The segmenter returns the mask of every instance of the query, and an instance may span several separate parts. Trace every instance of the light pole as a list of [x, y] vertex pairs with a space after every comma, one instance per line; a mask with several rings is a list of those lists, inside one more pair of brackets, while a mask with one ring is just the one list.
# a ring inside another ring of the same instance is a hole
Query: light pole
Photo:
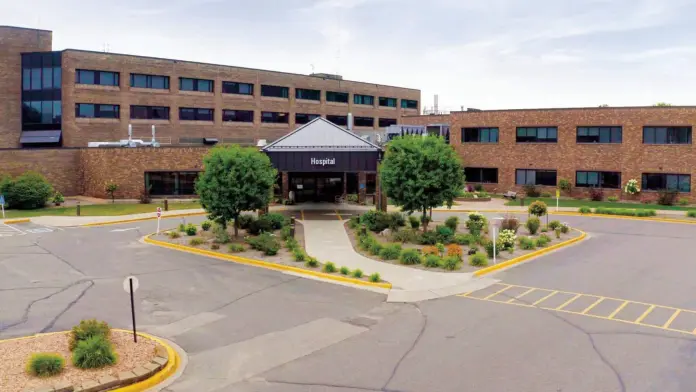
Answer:
[[496, 225], [495, 221], [501, 220], [499, 221], [501, 221], [505, 218], [501, 217], [494, 217], [493, 220], [494, 221], [493, 226], [493, 262], [494, 266], [497, 262], [496, 251]]

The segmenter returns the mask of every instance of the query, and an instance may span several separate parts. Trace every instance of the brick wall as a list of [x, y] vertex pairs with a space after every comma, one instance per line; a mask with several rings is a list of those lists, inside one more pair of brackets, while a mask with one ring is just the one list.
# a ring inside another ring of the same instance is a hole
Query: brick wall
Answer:
[[409, 125], [421, 125], [444, 124], [451, 124], [451, 116], [448, 114], [444, 114], [442, 115], [410, 115], [402, 117], [400, 124]]
[[16, 176], [30, 170], [38, 172], [44, 175], [51, 184], [59, 191], [67, 196], [77, 195], [82, 194], [80, 164], [80, 149], [54, 149], [18, 150], [4, 150], [0, 151], [0, 175], [7, 175]]
[[21, 130], [21, 52], [51, 51], [52, 39], [52, 33], [49, 31], [0, 26], [0, 148], [10, 148], [19, 147], [19, 141]]

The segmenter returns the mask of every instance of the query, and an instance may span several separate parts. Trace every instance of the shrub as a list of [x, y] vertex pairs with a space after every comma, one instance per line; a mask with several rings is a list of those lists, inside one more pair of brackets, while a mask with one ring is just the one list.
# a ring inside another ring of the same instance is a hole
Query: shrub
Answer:
[[520, 248], [524, 250], [532, 250], [536, 248], [536, 242], [534, 239], [527, 237], [520, 237], [519, 242]]
[[80, 341], [74, 349], [72, 360], [74, 366], [83, 369], [88, 369], [101, 368], [106, 366], [115, 364], [117, 361], [117, 356], [113, 349], [112, 345], [106, 337], [102, 336], [94, 336], [84, 341]]
[[359, 269], [356, 269], [352, 272], [352, 276], [356, 278], [361, 278], [363, 276], [363, 272]]
[[477, 252], [469, 257], [469, 263], [471, 266], [475, 266], [479, 267], [488, 265], [488, 257], [483, 253]]
[[558, 182], [558, 186], [560, 190], [566, 192], [570, 192], [571, 190], [571, 184], [569, 180], [564, 178], [560, 178]]
[[185, 224], [181, 223], [180, 225], [179, 223], [178, 230], [181, 232], [186, 232], [186, 228], [187, 226]]
[[27, 371], [32, 375], [39, 377], [49, 377], [61, 373], [64, 368], [65, 362], [64, 358], [59, 353], [33, 353], [31, 356], [27, 365]]
[[216, 243], [212, 243], [211, 245], [211, 249], [214, 250], [218, 250], [220, 249], [220, 245]]
[[515, 233], [511, 230], [502, 230], [499, 234], [498, 239], [501, 243], [503, 245], [503, 249], [508, 250], [514, 250], [515, 240], [516, 242], [516, 237]]
[[538, 217], [540, 217], [547, 214], [548, 209], [546, 203], [537, 200], [531, 203], [528, 209], [529, 213]]
[[430, 254], [426, 255], [423, 261], [423, 265], [428, 268], [433, 268], [440, 267], [442, 260], [438, 255], [433, 254]]
[[324, 272], [329, 273], [334, 273], [338, 270], [337, 269], [334, 263], [330, 262], [326, 262], [324, 265], [323, 270]]
[[170, 239], [173, 239], [180, 238], [180, 233], [175, 231], [171, 231], [167, 233]]
[[549, 198], [551, 197], [551, 193], [547, 192], [542, 192], [541, 195], [541, 197], [545, 198]]
[[408, 228], [403, 228], [393, 232], [391, 236], [391, 240], [395, 242], [408, 243], [413, 243], [417, 241], [418, 236], [415, 230]]
[[460, 267], [461, 258], [460, 258], [453, 256], [448, 256], [444, 258], [443, 257], [441, 265], [443, 269], [452, 271], [455, 270], [459, 269]]
[[289, 250], [294, 250], [294, 249], [298, 248], [299, 244], [296, 239], [292, 238], [287, 238], [285, 242], [285, 248]]
[[485, 242], [484, 247], [488, 256], [492, 258], [494, 256], [494, 252], [495, 252], [495, 256], [498, 256], [501, 250], [504, 248], [502, 243], [498, 238], [495, 243], [495, 248], [495, 250], [493, 245], [494, 243], [491, 239]]
[[696, 210], [686, 211], [686, 216], [692, 218], [696, 218]]
[[561, 235], [561, 231], [560, 227], [559, 227], [554, 230], [556, 238], [559, 239], [560, 239]]
[[212, 224], [210, 221], [206, 220], [207, 221], [202, 222], [201, 227], [203, 231], [207, 231], [211, 228]]
[[655, 210], [651, 210], [646, 209], [642, 210], [637, 210], [636, 212], [636, 216], [641, 217], [649, 217], [656, 216], [656, 212]]
[[648, 217], [652, 216], [656, 216], [656, 211], [649, 209], [641, 209], [637, 210], [633, 209], [609, 208], [599, 207], [594, 209], [594, 213], [599, 214], [609, 215], [630, 216]]
[[445, 253], [447, 257], [455, 257], [459, 260], [461, 261], [463, 257], [463, 251], [461, 247], [460, 246], [455, 244], [452, 244], [447, 246], [446, 251]]
[[384, 260], [394, 260], [398, 259], [401, 253], [401, 249], [402, 249], [400, 244], [388, 244], [382, 248], [379, 254], [380, 258]]
[[292, 250], [293, 256], [294, 261], [298, 262], [302, 262], [307, 260], [307, 256], [306, 252], [302, 249], [300, 248], [296, 248]]
[[272, 235], [268, 233], [264, 233], [256, 237], [248, 237], [246, 240], [250, 245], [253, 249], [258, 250], [263, 252], [267, 255], [276, 255], [279, 250], [281, 246], [279, 242]]
[[659, 191], [658, 194], [658, 204], [670, 206], [675, 204], [677, 200], [678, 194], [679, 193], [675, 190], [668, 190], [664, 191]]
[[445, 226], [451, 229], [453, 231], [451, 232], [456, 232], [459, 222], [459, 218], [456, 216], [451, 216], [445, 220]]
[[[466, 226], [470, 234], [476, 236], [480, 235], [486, 223], [485, 219], [480, 219], [479, 217], [483, 218], [483, 216], [479, 214], [470, 214], [470, 219], [466, 221]], [[475, 218], [471, 218], [473, 215]]]
[[421, 251], [423, 255], [439, 255], [440, 252], [439, 251], [436, 246], [424, 246]]
[[589, 189], [589, 196], [592, 201], [602, 201], [604, 197], [603, 190], [604, 189], [600, 188], [593, 187]]
[[237, 220], [238, 226], [241, 230], [242, 229], [246, 230], [252, 222], [256, 220], [254, 216], [247, 214], [243, 214], [238, 216]]
[[440, 243], [438, 243], [434, 246], [437, 248], [439, 254], [442, 255], [443, 255], [445, 251], [445, 247], [444, 244]]
[[205, 242], [203, 239], [199, 238], [193, 238], [189, 240], [189, 245], [194, 246], [198, 246], [204, 244]]
[[232, 243], [234, 244], [230, 244], [228, 248], [230, 253], [239, 253], [244, 251], [245, 249], [245, 248], [242, 244]]
[[378, 256], [382, 250], [383, 248], [382, 244], [376, 241], [374, 241], [371, 245], [369, 249], [370, 254], [373, 255]]
[[501, 221], [501, 230], [510, 230], [516, 233], [520, 225], [519, 220], [518, 218], [513, 215], [509, 214], [508, 213]]
[[426, 216], [421, 216], [420, 221], [421, 221], [421, 225], [423, 229], [424, 230], [425, 230], [428, 224], [431, 220], [430, 217]]
[[437, 233], [430, 231], [429, 232], [425, 232], [421, 233], [418, 237], [418, 243], [424, 245], [433, 245], [437, 243], [438, 239]]
[[289, 219], [284, 216], [284, 215], [277, 213], [269, 213], [262, 216], [262, 218], [264, 218], [270, 222], [273, 230], [278, 230], [285, 226], [289, 224]]
[[195, 225], [191, 223], [189, 223], [186, 227], [185, 231], [188, 236], [194, 236], [196, 235], [198, 230], [197, 229]]
[[445, 243], [451, 243], [453, 239], [454, 233], [454, 232], [450, 227], [446, 226], [438, 225], [436, 228], [437, 238], [438, 242]]
[[353, 216], [349, 219], [348, 223], [348, 227], [352, 229], [355, 229], [360, 225], [359, 216]]
[[539, 219], [537, 218], [530, 218], [525, 222], [525, 226], [531, 235], [535, 235], [537, 232], [541, 224]]
[[606, 199], [610, 202], [616, 202], [620, 199], [616, 196], [610, 196]]
[[378, 241], [372, 237], [374, 236], [368, 233], [367, 235], [362, 235], [358, 237], [359, 242], [358, 244], [360, 249], [364, 250], [365, 251], [369, 251], [372, 245]]
[[53, 189], [44, 176], [36, 172], [28, 171], [13, 180], [9, 178], [3, 179], [2, 192], [9, 207], [22, 210], [43, 208], [53, 194]]
[[555, 230], [561, 226], [561, 222], [557, 220], [553, 220], [549, 222], [548, 226], [551, 230]]
[[[56, 191], [53, 196], [51, 200], [53, 203], [58, 204], [63, 203], [65, 200], [64, 196], [58, 191]], [[687, 203], [688, 205], [688, 200]]]
[[537, 240], [537, 246], [540, 247], [545, 247], [550, 241], [551, 243], [551, 239], [549, 236], [545, 234], [541, 234]]
[[399, 212], [393, 212], [389, 214], [390, 222], [389, 227], [393, 229], [397, 229], [397, 228], [406, 226], [406, 220], [405, 215]]
[[474, 186], [474, 190], [478, 192], [480, 192], [484, 191], [484, 188], [482, 184], [477, 184]]
[[376, 283], [381, 281], [381, 278], [379, 273], [374, 273], [369, 276], [369, 280], [370, 282], [374, 282]]
[[73, 327], [70, 334], [69, 347], [70, 351], [73, 351], [79, 342], [83, 341], [96, 336], [101, 336], [109, 339], [111, 330], [110, 326], [105, 322], [94, 319], [88, 319], [86, 320], [81, 320], [79, 324]]
[[212, 232], [214, 236], [214, 242], [221, 244], [225, 244], [230, 242], [230, 236], [226, 229], [221, 225], [216, 223], [213, 226]]
[[420, 264], [422, 260], [421, 261], [421, 256], [416, 249], [405, 249], [401, 254], [399, 258], [400, 263], [406, 265], [411, 265]]
[[540, 191], [535, 187], [537, 186], [529, 184], [531, 185], [525, 185], [524, 187], [524, 191], [527, 197], [539, 197], [540, 195]]
[[289, 226], [284, 226], [280, 231], [280, 238], [283, 240], [287, 240], [292, 238], [291, 235], [291, 227]]
[[570, 229], [570, 226], [568, 224], [564, 223], [562, 223], [560, 227], [561, 232], [564, 234], [568, 233]]
[[350, 273], [350, 269], [348, 267], [342, 266], [339, 270], [340, 274], [345, 275], [349, 275]]
[[686, 206], [689, 205], [689, 200], [686, 198], [681, 198], [678, 200], [678, 204], [682, 206]]
[[633, 195], [637, 194], [641, 191], [638, 185], [638, 181], [635, 179], [629, 179], [627, 183], [624, 188], [624, 192], [628, 194]]
[[349, 202], [354, 203], [358, 203], [359, 198], [357, 194], [347, 194], [346, 196], [346, 200]]
[[455, 234], [453, 241], [455, 243], [459, 245], [470, 245], [477, 242], [477, 238], [471, 234]]
[[266, 214], [257, 219], [250, 222], [247, 228], [247, 232], [252, 235], [258, 235], [262, 233], [269, 233], [273, 231], [273, 223], [271, 219]]
[[592, 212], [591, 208], [586, 206], [581, 206], [578, 211], [582, 214], [588, 214]]
[[409, 218], [409, 222], [412, 229], [418, 229], [420, 226], [420, 220], [416, 217], [412, 215], [410, 215]]
[[318, 267], [319, 264], [317, 259], [313, 257], [309, 256], [308, 255], [306, 262], [305, 261], [305, 266], [312, 268], [314, 268]]
[[390, 227], [391, 220], [391, 216], [385, 212], [373, 210], [369, 210], [360, 216], [360, 223], [365, 225], [371, 231], [376, 232], [380, 232], [385, 229]]
[[139, 200], [140, 204], [150, 204], [152, 201], [151, 194], [150, 196], [150, 191], [151, 185], [145, 189], [142, 189], [139, 196]]
[[549, 227], [547, 225], [543, 225], [542, 227], [541, 225], [540, 232], [544, 233], [549, 231]]

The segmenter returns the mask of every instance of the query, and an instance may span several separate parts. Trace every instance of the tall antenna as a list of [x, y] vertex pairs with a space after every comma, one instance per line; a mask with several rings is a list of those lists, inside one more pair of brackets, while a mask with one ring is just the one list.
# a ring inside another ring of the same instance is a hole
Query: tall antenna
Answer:
[[312, 74], [316, 73], [315, 72], [315, 68], [314, 64], [310, 64], [312, 70]]
[[340, 75], [340, 67], [341, 45], [341, 7], [336, 7], [337, 17], [337, 46], [336, 44], [337, 49], [336, 64], [336, 75]]

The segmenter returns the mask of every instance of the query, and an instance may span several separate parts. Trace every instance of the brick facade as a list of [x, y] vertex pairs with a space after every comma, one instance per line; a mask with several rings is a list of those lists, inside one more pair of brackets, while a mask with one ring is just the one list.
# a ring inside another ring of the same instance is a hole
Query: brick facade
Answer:
[[38, 149], [34, 150], [22, 149], [0, 151], [0, 176], [10, 175], [11, 176], [17, 176], [27, 171], [35, 171], [44, 175], [54, 188], [67, 196], [82, 195], [82, 174], [80, 168], [80, 149]]

